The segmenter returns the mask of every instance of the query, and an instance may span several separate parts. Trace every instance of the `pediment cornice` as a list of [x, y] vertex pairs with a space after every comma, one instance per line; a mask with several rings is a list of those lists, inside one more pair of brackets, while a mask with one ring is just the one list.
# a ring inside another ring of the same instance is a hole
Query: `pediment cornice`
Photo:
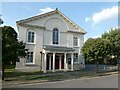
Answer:
[[[66, 20], [68, 21], [66, 22], [68, 22], [72, 25], [80, 32], [84, 34], [86, 34], [86, 31], [85, 31], [71, 20], [61, 12], [57, 9], [56, 10], [49, 12], [47, 12], [47, 13], [35, 16], [25, 19], [15, 22], [18, 24], [28, 23], [28, 22], [36, 20], [40, 18], [46, 17], [51, 15], [57, 13], [61, 16]], [[37, 25], [36, 27], [38, 27]]]

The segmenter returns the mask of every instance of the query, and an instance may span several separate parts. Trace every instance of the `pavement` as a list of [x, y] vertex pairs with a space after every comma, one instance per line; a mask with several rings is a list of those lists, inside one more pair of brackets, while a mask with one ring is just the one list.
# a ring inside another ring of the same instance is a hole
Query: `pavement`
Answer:
[[[10, 81], [8, 82], [4, 81], [2, 85], [3, 87], [10, 86], [20, 85], [24, 84], [28, 85], [27, 84], [37, 83], [41, 83], [50, 82], [47, 80], [30, 80], [28, 81]], [[117, 72], [109, 72], [105, 74], [106, 75], [110, 76], [111, 75], [117, 75], [119, 73]], [[82, 77], [75, 79], [68, 79], [71, 80], [75, 80], [79, 79], [80, 80], [90, 78], [94, 78], [92, 77], [84, 76], [86, 77]], [[48, 74], [45, 75], [56, 75], [56, 73], [50, 74], [52, 73]], [[66, 80], [62, 79], [64, 80], [61, 81], [68, 81]], [[97, 77], [101, 77], [102, 75], [101, 76], [97, 76]], [[60, 81], [62, 80], [58, 80], [56, 81]], [[56, 82], [54, 81], [53, 81], [51, 82]], [[59, 74], [60, 74], [60, 73], [59, 72]], [[103, 76], [104, 76], [105, 75], [103, 75]]]

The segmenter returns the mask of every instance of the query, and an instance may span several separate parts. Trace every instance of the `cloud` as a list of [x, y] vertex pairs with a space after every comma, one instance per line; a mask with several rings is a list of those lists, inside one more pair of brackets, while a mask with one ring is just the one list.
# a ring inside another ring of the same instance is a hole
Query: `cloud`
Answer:
[[103, 21], [108, 20], [112, 18], [117, 17], [118, 13], [118, 6], [112, 6], [114, 7], [110, 8], [103, 9], [99, 12], [93, 14], [92, 17], [89, 17], [85, 18], [85, 21], [88, 21], [90, 20], [94, 23], [92, 24], [97, 24]]
[[51, 7], [47, 7], [43, 9], [40, 9], [40, 14], [43, 14], [54, 10], [56, 9], [49, 8]]
[[94, 23], [98, 23], [104, 20], [107, 20], [113, 17], [118, 15], [118, 8], [119, 7], [115, 6], [111, 8], [104, 9], [100, 12], [94, 14], [92, 18], [92, 20]]
[[90, 17], [86, 17], [85, 20], [87, 22], [91, 20], [91, 18]]

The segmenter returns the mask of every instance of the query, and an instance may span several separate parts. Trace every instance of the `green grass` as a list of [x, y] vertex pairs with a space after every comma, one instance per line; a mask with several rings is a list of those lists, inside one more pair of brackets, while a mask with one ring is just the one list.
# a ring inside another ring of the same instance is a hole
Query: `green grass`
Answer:
[[63, 79], [64, 76], [63, 75], [59, 75], [47, 76], [39, 76], [33, 75], [35, 76], [30, 76], [25, 79], [28, 80], [46, 80], [51, 81], [56, 80]]
[[35, 80], [47, 78], [46, 76], [40, 76], [36, 75], [38, 76], [34, 75], [30, 75], [32, 76], [29, 76], [25, 79], [28, 80]]
[[55, 75], [57, 76], [49, 77], [48, 78], [49, 81], [54, 81], [67, 79], [66, 76], [62, 75]]
[[43, 72], [38, 71], [32, 72], [16, 72], [15, 70], [15, 66], [13, 65], [6, 65], [5, 68], [5, 77], [8, 78], [13, 77], [17, 77], [29, 75], [38, 75], [42, 73]]
[[30, 75], [39, 75], [43, 72], [38, 71], [36, 72], [18, 72], [12, 71], [14, 72], [10, 71], [12, 72], [6, 71], [5, 72], [5, 76], [6, 78], [13, 77], [17, 77]]
[[[99, 76], [108, 75], [106, 73], [108, 72], [99, 72], [97, 75], [95, 71], [85, 71], [85, 70], [70, 72], [57, 72], [54, 74], [50, 72], [48, 73], [50, 74], [41, 74], [43, 73], [39, 71], [35, 72], [15, 72], [15, 70], [13, 66], [10, 67], [12, 68], [9, 68], [5, 69], [5, 81], [23, 81], [38, 80], [44, 80], [53, 81], [60, 80], [71, 79], [72, 77], [72, 79], [84, 77], [88, 77]], [[54, 75], [49, 75], [52, 74]]]
[[5, 73], [8, 72], [14, 72], [15, 70], [15, 65], [5, 65]]
[[90, 77], [103, 76], [110, 75], [110, 73], [108, 72], [114, 72], [116, 71], [102, 71], [97, 73], [94, 71], [88, 71], [82, 70], [77, 72], [71, 73], [73, 72], [69, 73], [68, 72], [69, 76], [72, 76], [72, 78], [77, 78], [86, 77]]
[[15, 69], [15, 65], [5, 65], [5, 68], [10, 69]]

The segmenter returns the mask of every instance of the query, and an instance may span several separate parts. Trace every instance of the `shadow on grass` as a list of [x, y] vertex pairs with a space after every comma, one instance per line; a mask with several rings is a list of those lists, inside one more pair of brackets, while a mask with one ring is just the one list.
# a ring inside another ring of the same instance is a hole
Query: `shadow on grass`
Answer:
[[35, 72], [18, 72], [12, 71], [14, 72], [7, 72], [6, 70], [5, 74], [5, 78], [14, 77], [18, 77], [22, 76], [26, 75], [24, 76], [29, 75], [39, 75], [43, 73], [39, 71]]

